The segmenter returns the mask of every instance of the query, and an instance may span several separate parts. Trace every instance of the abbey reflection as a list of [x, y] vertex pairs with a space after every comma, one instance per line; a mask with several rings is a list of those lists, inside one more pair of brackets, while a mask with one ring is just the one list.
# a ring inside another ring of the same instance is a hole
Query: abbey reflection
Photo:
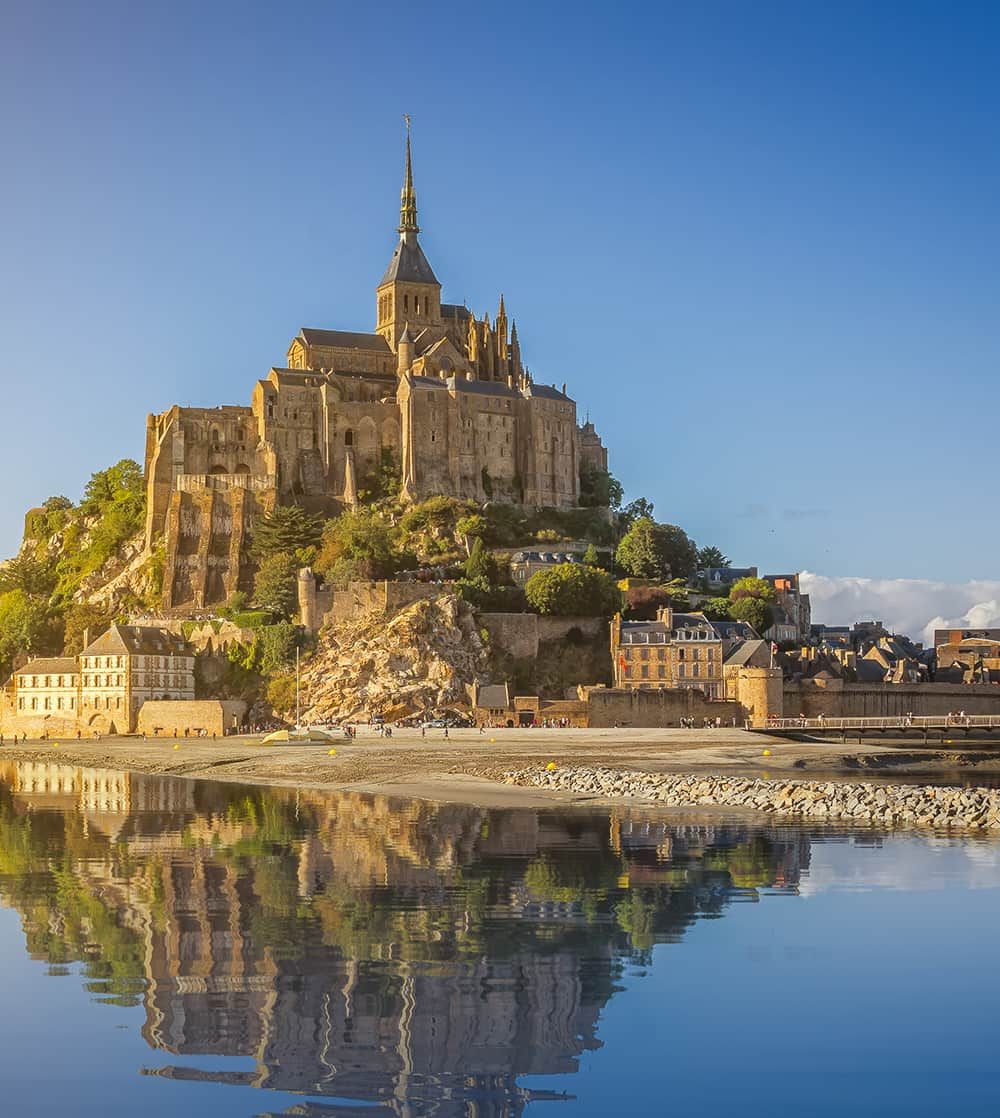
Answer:
[[519, 1076], [573, 1072], [583, 1051], [600, 1047], [598, 1018], [626, 961], [657, 943], [677, 941], [699, 916], [720, 914], [734, 896], [754, 896], [759, 887], [794, 889], [808, 858], [808, 843], [789, 832], [702, 825], [671, 827], [638, 812], [491, 811], [351, 794], [291, 795], [59, 766], [0, 765], [0, 895], [21, 913], [31, 954], [57, 964], [84, 959], [89, 987], [99, 998], [144, 1005], [146, 1042], [160, 1054], [248, 1056], [256, 1063], [253, 1072], [200, 1071], [164, 1062], [148, 1074], [214, 1080], [386, 1103], [390, 1113], [472, 1117], [518, 1115], [531, 1094], [518, 1085]]

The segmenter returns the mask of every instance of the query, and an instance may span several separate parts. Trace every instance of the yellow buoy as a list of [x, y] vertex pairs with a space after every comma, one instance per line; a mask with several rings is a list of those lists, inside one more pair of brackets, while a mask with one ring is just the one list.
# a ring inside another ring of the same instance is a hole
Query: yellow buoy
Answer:
[[490, 738], [490, 742], [493, 743], [497, 742], [496, 741], [496, 739], [494, 738]]
[[556, 770], [557, 766], [556, 766], [555, 762], [550, 761], [546, 766], [546, 770], [551, 772]]
[[335, 756], [337, 751], [335, 750], [337, 749], [330, 749], [328, 752], [328, 756]]
[[180, 746], [178, 742], [177, 744], [174, 744], [173, 749], [175, 750], [179, 750]]
[[763, 756], [767, 757], [771, 756], [771, 752], [769, 749], [765, 749], [764, 751], [763, 749]]

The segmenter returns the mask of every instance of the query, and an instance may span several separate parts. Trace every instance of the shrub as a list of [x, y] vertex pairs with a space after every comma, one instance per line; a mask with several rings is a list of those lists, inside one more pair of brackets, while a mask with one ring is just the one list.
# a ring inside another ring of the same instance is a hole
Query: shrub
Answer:
[[540, 614], [560, 616], [608, 616], [621, 608], [621, 594], [613, 578], [604, 572], [584, 565], [567, 563], [558, 565], [536, 572], [525, 585], [525, 595], [530, 606]]

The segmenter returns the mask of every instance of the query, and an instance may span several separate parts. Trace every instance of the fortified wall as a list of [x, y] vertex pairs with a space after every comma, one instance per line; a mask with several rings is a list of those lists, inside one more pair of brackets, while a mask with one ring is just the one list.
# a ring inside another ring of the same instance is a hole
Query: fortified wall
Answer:
[[594, 728], [631, 727], [658, 728], [679, 727], [683, 718], [692, 718], [700, 725], [705, 718], [721, 718], [723, 725], [744, 725], [744, 707], [736, 700], [709, 700], [702, 691], [691, 688], [681, 689], [636, 689], [596, 688], [589, 691], [589, 727]]
[[783, 685], [783, 711], [775, 712], [786, 717], [795, 717], [801, 714], [807, 717], [874, 717], [933, 716], [962, 711], [970, 715], [1000, 715], [1000, 687], [990, 684], [942, 684], [928, 683], [911, 685], [847, 683], [835, 680], [807, 680]]

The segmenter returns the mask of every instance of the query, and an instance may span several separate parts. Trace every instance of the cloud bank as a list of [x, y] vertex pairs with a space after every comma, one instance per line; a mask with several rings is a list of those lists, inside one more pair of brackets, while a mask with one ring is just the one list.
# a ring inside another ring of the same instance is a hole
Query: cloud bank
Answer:
[[835, 625], [851, 624], [856, 620], [881, 619], [889, 629], [932, 644], [934, 628], [975, 628], [1000, 627], [1000, 581], [987, 580], [953, 583], [911, 579], [877, 579], [826, 576], [804, 571], [799, 573], [801, 589], [810, 595], [813, 622]]

